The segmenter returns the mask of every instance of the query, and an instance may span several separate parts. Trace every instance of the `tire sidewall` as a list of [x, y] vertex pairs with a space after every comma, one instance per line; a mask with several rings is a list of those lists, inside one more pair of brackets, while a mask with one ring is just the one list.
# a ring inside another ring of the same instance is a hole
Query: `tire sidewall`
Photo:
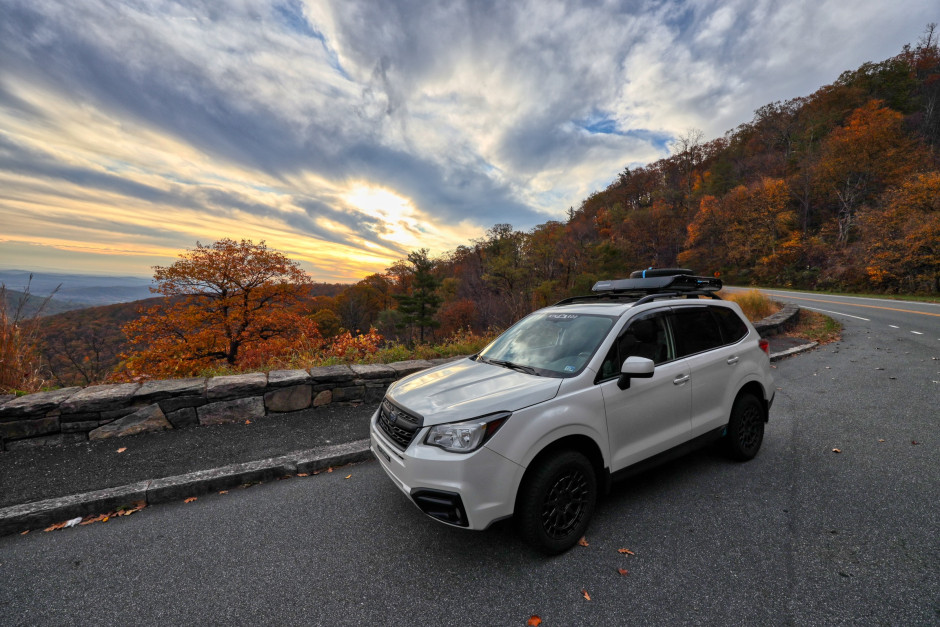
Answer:
[[[728, 427], [727, 440], [727, 451], [732, 458], [741, 461], [746, 461], [754, 458], [759, 451], [763, 441], [765, 417], [764, 409], [761, 401], [751, 394], [744, 394], [736, 399], [732, 409]], [[757, 428], [759, 432], [756, 443], [747, 447], [741, 442], [742, 430], [751, 427], [745, 423], [751, 410], [756, 410], [758, 418]]]
[[[564, 451], [541, 460], [524, 483], [517, 504], [517, 523], [521, 534], [526, 542], [546, 554], [558, 554], [574, 546], [583, 535], [593, 515], [597, 499], [597, 481], [595, 469], [588, 459], [577, 451]], [[561, 538], [553, 538], [544, 529], [541, 518], [542, 511], [551, 489], [563, 475], [572, 470], [578, 470], [584, 475], [589, 495], [580, 519], [568, 534]]]

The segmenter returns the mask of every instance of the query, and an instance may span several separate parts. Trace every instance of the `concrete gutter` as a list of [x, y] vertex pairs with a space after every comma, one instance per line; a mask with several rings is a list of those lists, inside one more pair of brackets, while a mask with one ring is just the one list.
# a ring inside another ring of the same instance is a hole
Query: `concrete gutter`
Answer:
[[0, 536], [31, 530], [79, 517], [105, 513], [142, 502], [151, 505], [198, 496], [251, 483], [267, 481], [299, 473], [311, 473], [331, 467], [372, 459], [368, 438], [337, 445], [299, 451], [281, 456], [170, 477], [138, 482], [127, 485], [13, 506], [0, 509]]
[[819, 345], [816, 341], [794, 347], [785, 350], [770, 354], [770, 361], [775, 362], [790, 356], [810, 350]]

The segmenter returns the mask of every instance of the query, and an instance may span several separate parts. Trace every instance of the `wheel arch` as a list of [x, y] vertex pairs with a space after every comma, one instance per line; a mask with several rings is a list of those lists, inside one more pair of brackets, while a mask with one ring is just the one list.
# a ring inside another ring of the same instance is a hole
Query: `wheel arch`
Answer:
[[766, 397], [764, 387], [755, 379], [744, 384], [735, 396], [734, 403], [737, 403], [738, 399], [747, 394], [755, 396], [760, 402], [763, 409], [765, 423], [769, 421], [769, 403]]
[[519, 498], [532, 475], [532, 470], [537, 467], [544, 459], [561, 452], [571, 450], [579, 452], [588, 459], [594, 470], [599, 494], [606, 494], [610, 484], [610, 475], [609, 470], [605, 465], [604, 457], [599, 446], [595, 440], [585, 434], [570, 434], [553, 441], [541, 449], [532, 459], [527, 466], [516, 493], [516, 503], [513, 508], [516, 512]]

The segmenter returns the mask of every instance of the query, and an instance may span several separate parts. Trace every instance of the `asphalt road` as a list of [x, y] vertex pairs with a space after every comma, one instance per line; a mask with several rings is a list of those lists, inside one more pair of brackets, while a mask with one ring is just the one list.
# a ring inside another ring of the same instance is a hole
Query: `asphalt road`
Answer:
[[425, 518], [392, 485], [373, 461], [306, 478], [295, 478], [180, 503], [152, 507], [132, 516], [79, 528], [0, 538], [0, 622], [6, 625], [90, 623], [105, 624], [523, 625], [535, 613], [544, 625], [707, 624], [853, 624], [940, 625], [940, 411], [940, 315], [940, 308], [894, 301], [855, 303], [811, 303], [834, 313], [846, 326], [843, 341], [779, 362], [774, 370], [779, 388], [761, 453], [751, 463], [730, 463], [714, 450], [701, 451], [618, 485], [600, 505], [587, 535], [588, 545], [551, 559], [535, 554], [519, 542], [510, 523], [501, 523], [482, 533], [452, 529]]

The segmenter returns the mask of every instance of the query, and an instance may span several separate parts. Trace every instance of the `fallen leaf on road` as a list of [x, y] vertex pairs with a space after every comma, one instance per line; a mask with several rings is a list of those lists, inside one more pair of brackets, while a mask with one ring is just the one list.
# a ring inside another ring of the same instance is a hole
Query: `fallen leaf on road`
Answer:
[[526, 624], [529, 627], [538, 627], [542, 621], [540, 617], [536, 615], [532, 615], [528, 620]]
[[618, 572], [621, 576], [625, 576], [629, 574], [629, 571], [625, 569], [621, 568], [617, 568]]
[[345, 477], [344, 478], [344, 479], [348, 479], [351, 478], [352, 475], [350, 475], [352, 474], [348, 475]]
[[64, 522], [57, 523], [52, 525], [45, 529], [44, 528], [44, 532], [47, 532], [56, 530], [64, 528], [67, 522], [68, 521], [62, 521]]
[[586, 539], [586, 537], [582, 536], [582, 538], [578, 541], [578, 545], [586, 547], [590, 545], [589, 544]]
[[83, 526], [97, 522], [103, 522], [108, 518], [108, 514], [101, 514], [97, 515], [91, 515], [85, 518], [79, 525]]
[[581, 591], [583, 596], [587, 601], [591, 601], [591, 598], [589, 594], [586, 590], [587, 589], [582, 589], [582, 591]]
[[920, 443], [914, 440], [912, 440], [911, 443], [913, 445], [917, 445]]
[[837, 448], [833, 448], [832, 451], [833, 453], [837, 453], [837, 454], [842, 452], [841, 450]]
[[878, 441], [883, 443], [884, 442], [887, 440], [883, 439], [879, 439]]
[[307, 473], [299, 473], [295, 476], [300, 477], [306, 477], [310, 475]]
[[626, 548], [621, 548], [617, 550], [619, 553], [624, 554], [634, 555], [636, 554], [632, 551]]
[[184, 503], [189, 503], [193, 502], [197, 500], [197, 497], [189, 497], [184, 500]]
[[250, 425], [251, 423], [251, 421], [250, 420], [246, 420], [245, 423], [246, 425]]
[[226, 490], [221, 490], [223, 491], [219, 491], [220, 496], [221, 495], [228, 494], [228, 491]]
[[127, 449], [127, 447], [122, 447], [116, 450], [117, 453], [122, 453], [126, 451]]
[[30, 531], [31, 530], [26, 530], [22, 532], [21, 531], [20, 535], [27, 535]]
[[332, 467], [328, 467], [327, 471], [328, 473], [332, 473], [333, 472], [333, 468]]

